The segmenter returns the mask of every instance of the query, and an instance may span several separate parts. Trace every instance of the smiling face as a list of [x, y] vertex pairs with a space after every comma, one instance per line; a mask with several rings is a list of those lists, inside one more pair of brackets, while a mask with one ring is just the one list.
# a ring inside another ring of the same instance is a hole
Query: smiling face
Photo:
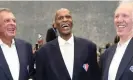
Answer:
[[0, 33], [2, 37], [7, 38], [14, 38], [16, 34], [16, 21], [15, 17], [12, 12], [6, 11], [1, 11], [0, 14]]
[[63, 9], [61, 9], [56, 12], [55, 21], [56, 28], [57, 28], [60, 34], [60, 35], [64, 36], [69, 35], [71, 35], [72, 29], [73, 24], [72, 17], [69, 10], [67, 9], [61, 8]]
[[133, 6], [130, 4], [125, 4], [127, 3], [123, 4], [125, 3], [122, 4], [116, 9], [114, 17], [114, 22], [116, 30], [118, 36], [123, 37], [127, 37], [133, 33]]

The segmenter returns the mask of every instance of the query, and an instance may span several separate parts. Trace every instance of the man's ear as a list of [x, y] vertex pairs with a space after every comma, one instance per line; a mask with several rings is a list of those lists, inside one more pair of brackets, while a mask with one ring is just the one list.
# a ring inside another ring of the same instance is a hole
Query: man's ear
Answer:
[[56, 28], [56, 23], [53, 23], [53, 28]]

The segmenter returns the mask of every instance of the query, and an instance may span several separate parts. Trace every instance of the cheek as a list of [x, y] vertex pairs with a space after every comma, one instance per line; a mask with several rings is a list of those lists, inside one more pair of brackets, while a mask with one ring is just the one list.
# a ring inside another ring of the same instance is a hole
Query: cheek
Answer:
[[114, 24], [115, 28], [117, 24], [117, 20], [115, 19], [114, 19]]
[[57, 29], [59, 30], [57, 31], [62, 32], [62, 29], [60, 28]]
[[73, 25], [73, 20], [71, 20], [70, 21]]
[[124, 33], [131, 33], [129, 32], [133, 31], [133, 28], [128, 26], [124, 31]]
[[133, 22], [131, 21], [127, 21], [129, 22], [127, 26], [128, 26], [128, 30], [132, 30], [133, 28]]
[[15, 32], [17, 29], [17, 27], [15, 27]]
[[5, 32], [5, 28], [4, 27], [0, 27], [0, 32]]
[[59, 27], [60, 23], [59, 21], [56, 21], [55, 26], [57, 29]]

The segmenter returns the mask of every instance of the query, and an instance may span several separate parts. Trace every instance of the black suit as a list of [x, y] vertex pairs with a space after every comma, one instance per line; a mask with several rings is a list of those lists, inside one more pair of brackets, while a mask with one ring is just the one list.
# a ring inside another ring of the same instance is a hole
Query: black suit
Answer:
[[[68, 72], [62, 57], [61, 52], [59, 46], [58, 39], [56, 39], [46, 44], [38, 51], [37, 55], [36, 66], [37, 76], [37, 80], [71, 80]], [[99, 70], [97, 62], [96, 49], [96, 45], [93, 43], [84, 39], [79, 38], [75, 37], [74, 38], [74, 61], [73, 76], [72, 80], [100, 80]], [[88, 71], [85, 71], [85, 69], [83, 67], [84, 64], [88, 64], [89, 66]]]
[[[33, 68], [32, 64], [33, 65], [32, 59], [33, 61], [32, 56], [32, 48], [30, 44], [21, 40], [17, 39], [15, 39], [15, 44], [18, 55], [20, 66], [19, 80], [28, 80], [29, 77], [31, 77]], [[0, 46], [0, 80], [13, 80], [13, 78], [10, 71], [7, 63], [5, 58], [3, 54], [3, 52]]]
[[57, 36], [57, 34], [56, 29], [52, 28], [49, 28], [46, 35], [46, 42], [48, 42], [54, 40]]
[[[133, 80], [133, 71], [132, 73], [133, 69], [132, 67], [132, 69], [130, 69], [132, 65], [133, 68], [133, 39], [133, 38], [132, 38], [127, 47], [124, 54], [120, 64], [118, 68], [117, 74], [116, 75], [116, 79], [114, 80]], [[111, 62], [117, 47], [117, 45], [113, 45], [113, 46], [106, 50], [104, 54], [101, 56], [100, 60], [102, 71], [103, 77], [102, 75], [102, 80], [108, 80], [108, 75], [110, 64]]]

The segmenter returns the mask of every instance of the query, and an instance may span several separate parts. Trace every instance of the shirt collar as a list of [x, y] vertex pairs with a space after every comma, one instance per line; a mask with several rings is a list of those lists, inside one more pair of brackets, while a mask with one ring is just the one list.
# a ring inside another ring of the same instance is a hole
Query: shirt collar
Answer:
[[[10, 45], [14, 45], [15, 44], [15, 40], [13, 38], [12, 40], [12, 44]], [[2, 45], [6, 43], [2, 43], [4, 42], [0, 39], [0, 45]]]
[[67, 41], [62, 38], [59, 36], [58, 37], [59, 45], [65, 45], [66, 43], [73, 44], [74, 44], [74, 38], [73, 33], [69, 40], [67, 40]]

